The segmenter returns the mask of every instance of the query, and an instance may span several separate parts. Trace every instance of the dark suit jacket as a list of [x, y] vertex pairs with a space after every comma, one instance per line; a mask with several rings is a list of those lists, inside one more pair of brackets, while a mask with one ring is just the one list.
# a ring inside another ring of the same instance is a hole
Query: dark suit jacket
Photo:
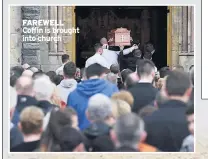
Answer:
[[184, 138], [189, 135], [188, 127], [185, 113], [187, 108], [187, 104], [183, 103], [184, 102], [173, 100], [171, 100], [159, 106], [159, 110], [155, 111], [151, 116], [148, 116], [144, 118], [146, 130], [147, 132], [147, 139], [146, 141], [147, 143], [156, 147], [162, 151], [167, 152], [179, 152]]
[[134, 102], [132, 110], [133, 112], [138, 113], [139, 110], [148, 105], [152, 103], [155, 99], [156, 95], [158, 91], [157, 89], [153, 87], [151, 83], [139, 83], [137, 84], [128, 90], [133, 96], [134, 98]]

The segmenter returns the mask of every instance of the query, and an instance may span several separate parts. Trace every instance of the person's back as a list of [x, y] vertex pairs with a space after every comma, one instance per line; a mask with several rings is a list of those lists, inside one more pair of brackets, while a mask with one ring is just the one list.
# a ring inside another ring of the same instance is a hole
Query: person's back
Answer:
[[33, 97], [34, 92], [33, 87], [34, 84], [32, 78], [27, 76], [23, 76], [18, 79], [16, 84], [15, 87], [18, 94], [17, 101], [17, 103], [12, 120], [12, 122], [16, 127], [19, 121], [19, 116], [22, 110], [27, 107], [31, 105], [37, 105], [38, 101]]
[[171, 72], [167, 78], [165, 82], [165, 85], [162, 91], [165, 91], [167, 96], [169, 100], [159, 106], [159, 110], [155, 111], [152, 115], [146, 117], [145, 120], [146, 128], [148, 136], [147, 139], [147, 143], [151, 145], [155, 146], [162, 151], [169, 152], [175, 152], [179, 151], [183, 140], [189, 133], [188, 131], [186, 118], [185, 114], [187, 106], [191, 92], [191, 84], [189, 78], [185, 73], [181, 72]]
[[56, 70], [56, 74], [59, 75], [63, 75], [63, 70], [64, 66], [69, 60], [69, 55], [65, 54], [63, 55], [62, 56], [62, 66], [61, 66]]
[[96, 63], [101, 65], [102, 66], [107, 68], [110, 69], [110, 65], [107, 63], [106, 59], [102, 56], [103, 50], [102, 46], [99, 44], [95, 44], [94, 48], [95, 48], [96, 53], [88, 59], [87, 60], [85, 66], [85, 68], [89, 67], [91, 65]]
[[118, 90], [117, 86], [112, 84], [105, 80], [101, 79], [100, 78], [100, 77], [103, 73], [104, 70], [103, 67], [98, 64], [94, 64], [86, 68], [86, 75], [88, 79], [83, 81], [79, 84], [78, 84], [76, 89], [68, 96], [67, 105], [71, 106], [76, 110], [78, 114], [79, 124], [80, 129], [83, 129], [90, 125], [88, 120], [87, 120], [85, 112], [87, 107], [88, 101], [90, 97], [98, 93], [100, 93], [104, 94], [109, 97], [111, 97], [113, 93], [118, 91]]
[[77, 83], [75, 79], [74, 79], [76, 72], [76, 65], [72, 62], [70, 62], [65, 64], [63, 70], [64, 74], [64, 78], [61, 82], [57, 87], [58, 92], [62, 100], [66, 103], [67, 101], [68, 96], [72, 91], [76, 89]]
[[155, 74], [154, 65], [151, 60], [141, 60], [137, 66], [137, 71], [140, 81], [139, 79], [139, 83], [138, 83], [128, 90], [131, 92], [134, 98], [134, 103], [132, 111], [136, 113], [138, 113], [139, 110], [145, 106], [151, 104], [155, 99], [156, 95], [158, 91], [154, 86], [153, 88], [152, 82], [154, 78]]

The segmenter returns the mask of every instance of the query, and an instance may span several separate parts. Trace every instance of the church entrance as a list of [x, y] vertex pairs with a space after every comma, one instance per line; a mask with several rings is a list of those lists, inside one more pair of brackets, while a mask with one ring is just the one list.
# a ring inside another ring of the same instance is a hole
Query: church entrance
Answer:
[[147, 6], [136, 6], [132, 7], [130, 6], [126, 7], [116, 6], [78, 6], [75, 8], [76, 22], [76, 27], [80, 27], [80, 33], [76, 35], [76, 63], [78, 67], [84, 67], [86, 59], [93, 55], [94, 51], [93, 47], [95, 43], [99, 42], [102, 37], [106, 37], [108, 32], [113, 29], [121, 27], [126, 28], [131, 31], [131, 35], [135, 44], [140, 44], [140, 49], [144, 52], [144, 44], [150, 41], [154, 44], [155, 48], [161, 55], [161, 62], [163, 66], [167, 65], [167, 21], [168, 7], [162, 6], [153, 6], [155, 7]]

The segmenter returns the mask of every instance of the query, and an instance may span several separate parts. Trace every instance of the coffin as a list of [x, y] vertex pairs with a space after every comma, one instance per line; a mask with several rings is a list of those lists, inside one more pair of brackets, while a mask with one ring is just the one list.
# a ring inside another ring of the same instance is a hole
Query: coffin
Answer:
[[108, 33], [108, 40], [110, 40], [109, 43], [110, 46], [129, 46], [131, 45], [130, 40], [131, 40], [130, 35], [130, 31], [125, 28], [120, 28], [112, 30]]

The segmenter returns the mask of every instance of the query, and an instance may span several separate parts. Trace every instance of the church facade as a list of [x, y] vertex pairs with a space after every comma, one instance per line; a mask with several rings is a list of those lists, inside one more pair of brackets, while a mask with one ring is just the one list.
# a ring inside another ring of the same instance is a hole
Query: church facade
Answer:
[[[12, 6], [10, 10], [10, 66], [19, 65], [26, 63], [38, 67], [45, 71], [54, 70], [61, 65], [61, 55], [65, 53], [69, 54], [71, 60], [78, 64], [79, 62], [78, 58], [77, 43], [80, 39], [79, 35], [66, 33], [58, 35], [48, 34], [43, 36], [58, 36], [62, 38], [62, 40], [57, 42], [30, 42], [22, 41], [22, 37], [25, 35], [22, 32], [22, 19], [29, 19], [33, 20], [44, 19], [54, 19], [63, 21], [64, 25], [64, 28], [77, 28], [77, 22], [79, 18], [77, 12], [75, 12], [76, 7], [68, 6]], [[190, 6], [171, 6], [167, 7], [168, 11], [165, 31], [166, 32], [165, 51], [168, 66], [171, 66], [179, 64], [183, 66], [187, 69], [194, 64], [194, 7]], [[148, 32], [147, 28], [148, 24], [145, 18], [141, 18], [142, 22], [140, 20], [141, 26], [132, 24], [132, 27], [136, 27], [141, 29], [133, 29], [134, 33], [141, 37], [139, 40], [141, 44], [150, 40], [149, 37], [150, 31]], [[145, 9], [140, 15], [144, 17], [150, 17], [148, 19], [152, 19], [153, 24], [156, 18], [152, 18]], [[98, 22], [101, 27], [110, 24], [104, 24], [109, 21], [108, 17], [112, 17], [114, 15], [108, 15], [107, 20], [99, 21]], [[87, 37], [88, 31], [80, 29], [80, 32], [82, 32], [82, 37]], [[83, 22], [82, 26], [88, 26], [89, 21]], [[123, 23], [127, 22], [129, 25], [128, 18], [122, 22], [121, 20], [118, 22]], [[156, 34], [157, 30], [148, 29]], [[156, 43], [159, 39], [155, 38]], [[98, 36], [103, 35], [101, 32]], [[79, 20], [80, 24], [83, 21]], [[158, 36], [153, 37], [160, 37], [160, 35], [156, 35]], [[160, 25], [157, 26], [160, 28]], [[156, 14], [152, 14], [153, 16]]]

